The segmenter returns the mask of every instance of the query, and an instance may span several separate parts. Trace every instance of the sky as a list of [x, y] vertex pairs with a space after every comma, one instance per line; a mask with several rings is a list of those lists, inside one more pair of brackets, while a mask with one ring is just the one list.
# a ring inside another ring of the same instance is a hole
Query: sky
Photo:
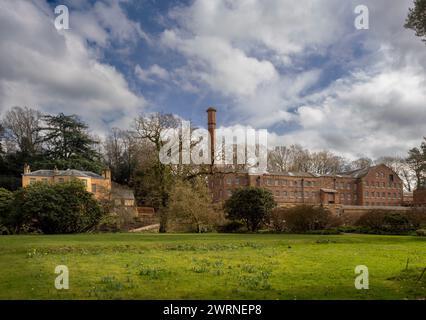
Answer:
[[[174, 114], [205, 127], [207, 107], [214, 106], [218, 111], [218, 125], [226, 127], [247, 126], [258, 129], [268, 129], [269, 146], [298, 144], [313, 150], [328, 149], [350, 159], [361, 157], [405, 156], [409, 148], [419, 145], [426, 132], [426, 46], [412, 31], [403, 27], [412, 0], [320, 0], [193, 0], [189, 1], [143, 0], [0, 0], [0, 114], [15, 106], [26, 106], [50, 113], [76, 114], [89, 124], [93, 132], [102, 136], [111, 128], [129, 129], [133, 119], [140, 114], [160, 111]], [[56, 30], [54, 7], [64, 4], [69, 8], [70, 30]], [[353, 11], [360, 3], [369, 9], [369, 29], [358, 30], [353, 23], [358, 15]]]

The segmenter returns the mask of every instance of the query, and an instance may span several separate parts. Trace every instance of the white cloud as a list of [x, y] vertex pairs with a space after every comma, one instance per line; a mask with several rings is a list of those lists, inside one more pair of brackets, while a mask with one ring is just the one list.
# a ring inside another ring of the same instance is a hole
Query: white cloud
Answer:
[[[196, 80], [205, 82], [215, 90], [220, 92], [225, 95], [240, 95], [245, 96], [252, 95], [262, 83], [267, 83], [277, 79], [277, 73], [272, 63], [268, 61], [249, 57], [241, 50], [233, 47], [227, 42], [219, 38], [209, 37], [197, 37], [189, 39], [182, 39], [173, 31], [168, 30], [163, 35], [162, 42], [169, 47], [179, 50], [189, 57], [194, 59], [193, 64], [191, 66], [192, 77], [196, 74]], [[187, 74], [191, 77], [191, 72]]]
[[[405, 154], [408, 149], [418, 144], [424, 134], [426, 113], [426, 47], [410, 30], [403, 29], [405, 18], [412, 1], [404, 0], [391, 3], [385, 0], [367, 0], [363, 2], [370, 10], [370, 29], [361, 31], [354, 29], [354, 9], [360, 1], [323, 1], [251, 0], [235, 2], [225, 1], [194, 0], [191, 5], [174, 9], [169, 16], [178, 24], [162, 34], [162, 45], [181, 53], [187, 61], [183, 79], [194, 84], [199, 91], [210, 90], [228, 99], [227, 111], [235, 121], [257, 127], [289, 127], [286, 134], [270, 134], [273, 143], [288, 144], [299, 143], [315, 150], [327, 148], [351, 158], [366, 155], [374, 157], [384, 155]], [[326, 65], [312, 62], [312, 56], [326, 58], [327, 63], [349, 71], [349, 75], [343, 74], [340, 79], [333, 79], [333, 74], [324, 73]], [[329, 81], [326, 87], [315, 87], [324, 78]]]
[[156, 64], [155, 64], [151, 66], [146, 70], [142, 69], [140, 65], [136, 65], [135, 69], [135, 73], [138, 78], [142, 81], [144, 82], [153, 83], [157, 80], [169, 80], [170, 76], [168, 71], [165, 69]]
[[240, 2], [197, 0], [187, 7], [179, 7], [171, 11], [170, 16], [178, 25], [163, 32], [161, 40], [165, 47], [179, 52], [187, 58], [186, 72], [181, 75], [182, 82], [191, 82], [199, 89], [206, 86], [215, 92], [230, 99], [233, 108], [231, 112], [242, 121], [258, 126], [270, 125], [287, 120], [290, 116], [287, 111], [306, 89], [310, 88], [321, 75], [320, 69], [304, 70], [295, 61], [311, 53], [319, 54], [344, 34], [344, 29], [339, 26], [346, 13], [336, 17], [336, 12], [339, 8], [340, 1], [328, 0], [320, 4], [309, 0], [304, 0], [295, 5], [293, 1], [271, 0], [266, 1], [254, 0]]
[[[84, 34], [70, 30], [57, 31], [54, 27], [53, 9], [44, 2], [39, 1], [35, 2], [18, 0], [14, 1], [0, 0], [0, 29], [8, 31], [0, 33], [0, 111], [15, 105], [24, 105], [50, 112], [74, 113], [81, 116], [92, 125], [98, 133], [105, 128], [105, 122], [119, 122], [136, 114], [146, 103], [143, 97], [131, 91], [124, 76], [112, 66], [99, 62], [97, 52], [88, 47]], [[131, 36], [121, 29], [115, 32], [113, 28], [107, 32], [102, 25], [92, 24], [92, 35], [88, 40], [98, 39], [99, 44], [106, 44], [110, 37], [105, 34], [116, 34], [124, 40]], [[101, 6], [99, 10], [105, 9]]]
[[[298, 108], [297, 119], [300, 128], [280, 138], [287, 143], [301, 143], [305, 146], [316, 150], [326, 148], [344, 154], [348, 157], [367, 155], [374, 158], [386, 155], [405, 155], [408, 149], [418, 144], [421, 139], [425, 129], [426, 109], [423, 104], [426, 99], [426, 75], [420, 71], [410, 68], [393, 70], [381, 70], [378, 74], [355, 73], [352, 77], [339, 82], [324, 91], [309, 98], [310, 104]], [[275, 135], [273, 141], [278, 144], [279, 137]]]

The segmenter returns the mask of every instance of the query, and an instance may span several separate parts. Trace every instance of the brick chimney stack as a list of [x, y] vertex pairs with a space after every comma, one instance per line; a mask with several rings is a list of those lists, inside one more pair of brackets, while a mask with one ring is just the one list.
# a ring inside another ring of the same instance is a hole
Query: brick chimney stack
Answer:
[[32, 172], [31, 171], [30, 167], [26, 162], [24, 165], [24, 174], [28, 174]]
[[102, 173], [103, 177], [107, 180], [111, 180], [111, 170], [109, 168], [105, 168], [107, 169], [104, 169]]
[[211, 107], [207, 109], [208, 119], [208, 130], [210, 135], [211, 141], [211, 163], [214, 164], [215, 153], [216, 137], [216, 109], [212, 107]]

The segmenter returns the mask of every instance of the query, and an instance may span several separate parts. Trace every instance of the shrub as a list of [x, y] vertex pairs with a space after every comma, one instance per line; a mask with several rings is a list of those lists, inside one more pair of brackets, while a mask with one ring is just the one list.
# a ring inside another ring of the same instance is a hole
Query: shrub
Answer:
[[424, 215], [420, 212], [416, 210], [405, 212], [382, 210], [377, 210], [373, 209], [361, 216], [358, 220], [355, 225], [364, 229], [369, 230], [369, 233], [376, 233], [381, 234], [385, 233], [392, 234], [403, 234], [417, 230], [421, 226], [423, 219], [425, 219]]
[[271, 212], [270, 221], [270, 226], [274, 231], [278, 232], [282, 232], [286, 231], [287, 227], [286, 222], [287, 221], [288, 209], [282, 208], [276, 208]]
[[416, 235], [419, 236], [426, 236], [426, 229], [418, 229], [420, 230], [416, 230]]
[[168, 216], [168, 223], [171, 230], [176, 231], [184, 231], [200, 233], [213, 231], [216, 222], [220, 220], [220, 213], [214, 208], [208, 188], [204, 180], [199, 178], [191, 181], [182, 181], [178, 180], [174, 183], [169, 196], [167, 212]]
[[38, 183], [19, 190], [15, 193], [14, 198], [11, 204], [12, 209], [8, 219], [6, 225], [18, 233], [30, 230], [39, 230], [44, 233], [48, 234], [63, 233], [75, 233], [87, 231], [95, 226], [104, 214], [98, 202], [94, 199], [92, 194], [86, 191], [84, 186], [81, 181], [76, 180], [65, 183], [51, 185], [44, 183]]
[[417, 226], [417, 228], [426, 227], [426, 208], [422, 207], [424, 208], [414, 208], [406, 213], [406, 215], [410, 222], [413, 226]]
[[271, 216], [271, 225], [274, 230], [280, 232], [285, 231], [289, 232], [302, 233], [318, 230], [322, 230], [333, 227], [338, 226], [339, 222], [328, 210], [323, 207], [318, 207], [306, 205], [301, 205], [290, 208], [279, 208], [274, 210]]
[[0, 188], [0, 234], [7, 234], [10, 232], [6, 226], [4, 225], [6, 224], [10, 214], [11, 208], [11, 203], [13, 199], [13, 192], [7, 190], [3, 188]]
[[117, 214], [107, 214], [102, 217], [99, 222], [96, 228], [96, 231], [103, 232], [119, 232], [121, 229], [120, 220]]
[[271, 211], [276, 205], [273, 195], [270, 191], [262, 188], [252, 187], [242, 188], [235, 191], [229, 199], [225, 202], [224, 209], [227, 214], [227, 218], [236, 221], [241, 221], [245, 223], [247, 227], [247, 229], [253, 232], [258, 230], [263, 222], [268, 222]]

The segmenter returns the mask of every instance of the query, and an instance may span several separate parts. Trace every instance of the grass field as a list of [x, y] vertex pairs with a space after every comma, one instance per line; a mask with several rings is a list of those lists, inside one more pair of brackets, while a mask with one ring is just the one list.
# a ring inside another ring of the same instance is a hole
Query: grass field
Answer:
[[[417, 281], [426, 265], [426, 239], [418, 237], [356, 235], [323, 236], [302, 235], [166, 234], [101, 234], [95, 235], [43, 236], [0, 236], [0, 299], [406, 299], [424, 299], [426, 295], [426, 274], [421, 280]], [[354, 269], [358, 265], [366, 265], [369, 269], [370, 290], [356, 290], [354, 285], [355, 275]], [[54, 286], [56, 265], [66, 265], [69, 269], [69, 290], [57, 291]]]

